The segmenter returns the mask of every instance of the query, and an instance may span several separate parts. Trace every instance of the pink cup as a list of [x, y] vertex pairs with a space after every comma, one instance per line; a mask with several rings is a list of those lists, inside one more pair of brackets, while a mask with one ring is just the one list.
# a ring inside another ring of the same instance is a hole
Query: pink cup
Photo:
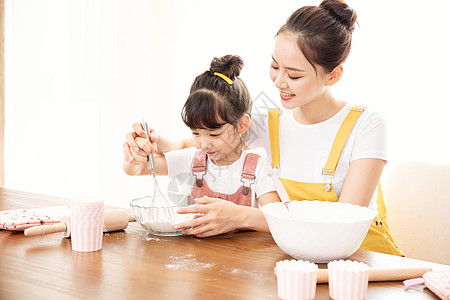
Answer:
[[84, 226], [81, 224], [76, 225], [72, 224], [71, 227], [71, 242], [73, 251], [84, 252], [88, 252], [97, 251], [102, 248], [103, 228], [103, 222], [95, 225]]
[[72, 199], [71, 206], [70, 228], [71, 232], [71, 242], [73, 251], [86, 252], [97, 251], [101, 249], [102, 245], [104, 221], [104, 217], [103, 213], [104, 209], [104, 204], [101, 200], [86, 198], [78, 198]]
[[341, 299], [350, 300], [365, 299], [367, 295], [369, 269], [367, 265], [361, 262], [346, 260], [335, 261], [328, 262], [329, 290], [330, 298], [339, 300]]
[[282, 299], [314, 299], [316, 290], [317, 274], [317, 270], [318, 268], [316, 264], [310, 262], [298, 260], [284, 260], [276, 263], [276, 268], [278, 292], [278, 297]]

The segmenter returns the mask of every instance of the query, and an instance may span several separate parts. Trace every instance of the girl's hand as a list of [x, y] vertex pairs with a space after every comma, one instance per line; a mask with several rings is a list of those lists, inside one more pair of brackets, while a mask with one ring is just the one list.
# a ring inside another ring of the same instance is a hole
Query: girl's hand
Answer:
[[138, 164], [146, 163], [148, 155], [152, 152], [156, 154], [157, 148], [157, 144], [158, 136], [156, 132], [151, 128], [149, 128], [150, 132], [150, 142], [147, 136], [140, 123], [132, 123], [133, 131], [129, 132], [126, 136], [126, 140], [123, 145], [123, 149], [124, 157], [125, 161], [129, 164], [133, 163]]
[[237, 229], [242, 228], [243, 222], [242, 213], [244, 212], [243, 207], [228, 201], [216, 198], [203, 197], [196, 200], [196, 203], [203, 205], [191, 206], [178, 209], [176, 213], [194, 213], [199, 214], [192, 220], [174, 225], [174, 230], [193, 227], [192, 229], [185, 229], [181, 232], [186, 235], [193, 235], [197, 237], [208, 237], [228, 232]]

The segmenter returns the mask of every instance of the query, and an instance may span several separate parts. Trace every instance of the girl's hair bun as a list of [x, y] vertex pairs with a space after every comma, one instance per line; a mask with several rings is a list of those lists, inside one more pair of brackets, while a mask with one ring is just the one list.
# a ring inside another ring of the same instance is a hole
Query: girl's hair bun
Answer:
[[216, 56], [212, 61], [210, 65], [210, 72], [212, 73], [216, 72], [221, 73], [232, 79], [233, 79], [239, 75], [244, 65], [243, 61], [241, 57], [236, 55], [226, 55], [218, 58]]
[[351, 33], [355, 29], [355, 25], [357, 18], [356, 12], [343, 1], [337, 0], [323, 0], [319, 6], [319, 7], [324, 9], [339, 22], [345, 26]]

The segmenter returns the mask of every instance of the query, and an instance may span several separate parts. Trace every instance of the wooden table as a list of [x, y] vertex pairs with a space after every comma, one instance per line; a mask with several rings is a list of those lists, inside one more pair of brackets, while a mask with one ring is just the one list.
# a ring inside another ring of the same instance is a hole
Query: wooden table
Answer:
[[[131, 223], [126, 230], [104, 234], [103, 247], [101, 251], [86, 253], [72, 252], [70, 239], [63, 238], [60, 233], [35, 237], [25, 237], [22, 232], [0, 231], [0, 299], [167, 299], [278, 299], [276, 280], [273, 271], [276, 261], [291, 258], [280, 250], [269, 234], [254, 232], [243, 232], [202, 239], [184, 236], [178, 237], [165, 237], [147, 236], [144, 230], [136, 223]], [[368, 299], [438, 299], [428, 289], [422, 286], [406, 289], [400, 281], [369, 283]], [[68, 205], [68, 200], [64, 199], [4, 189], [0, 189], [0, 210], [19, 208], [27, 208]], [[350, 259], [366, 262], [370, 266], [400, 267], [411, 266], [429, 266], [449, 269], [450, 267], [421, 261], [359, 250]], [[328, 299], [328, 284], [318, 284], [315, 299]]]

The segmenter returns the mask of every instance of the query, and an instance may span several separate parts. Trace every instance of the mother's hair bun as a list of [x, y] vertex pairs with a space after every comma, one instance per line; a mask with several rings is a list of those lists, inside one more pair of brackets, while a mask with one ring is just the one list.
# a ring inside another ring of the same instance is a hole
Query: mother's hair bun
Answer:
[[323, 0], [319, 6], [319, 7], [324, 9], [333, 17], [339, 22], [345, 26], [352, 33], [355, 28], [355, 24], [357, 19], [357, 15], [355, 10], [348, 6], [344, 1], [336, 0]]

